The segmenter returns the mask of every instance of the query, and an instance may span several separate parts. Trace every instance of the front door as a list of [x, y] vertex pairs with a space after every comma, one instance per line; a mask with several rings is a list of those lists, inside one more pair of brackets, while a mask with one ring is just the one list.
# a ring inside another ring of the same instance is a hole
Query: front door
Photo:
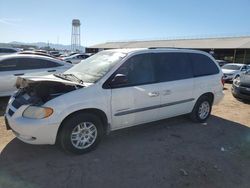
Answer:
[[122, 74], [127, 76], [127, 83], [117, 86], [113, 86], [112, 91], [111, 103], [112, 119], [112, 130], [118, 129], [123, 127], [127, 127], [148, 122], [160, 119], [159, 118], [160, 93], [159, 90], [158, 85], [155, 81], [155, 77], [152, 59], [152, 54], [140, 54], [134, 56], [130, 58], [118, 69], [114, 75]]

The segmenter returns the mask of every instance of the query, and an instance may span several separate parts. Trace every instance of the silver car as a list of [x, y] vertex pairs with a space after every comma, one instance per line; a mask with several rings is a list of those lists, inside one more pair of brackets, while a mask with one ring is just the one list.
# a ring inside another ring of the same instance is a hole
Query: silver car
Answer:
[[0, 97], [5, 96], [9, 96], [13, 94], [13, 93], [16, 89], [15, 85], [17, 77], [19, 76], [28, 75], [40, 76], [41, 75], [48, 75], [50, 74], [63, 72], [72, 67], [72, 65], [68, 63], [66, 63], [60, 60], [48, 57], [36, 55], [18, 54], [15, 54], [11, 55], [5, 55], [0, 57]]
[[221, 67], [222, 71], [224, 75], [223, 79], [226, 81], [234, 81], [232, 80], [240, 76], [240, 74], [245, 72], [250, 69], [250, 66], [249, 66], [245, 64], [233, 63], [229, 63]]
[[89, 55], [87, 54], [75, 54], [67, 57], [65, 57], [61, 59], [69, 63], [73, 64], [77, 64], [81, 62], [83, 60], [89, 57]]

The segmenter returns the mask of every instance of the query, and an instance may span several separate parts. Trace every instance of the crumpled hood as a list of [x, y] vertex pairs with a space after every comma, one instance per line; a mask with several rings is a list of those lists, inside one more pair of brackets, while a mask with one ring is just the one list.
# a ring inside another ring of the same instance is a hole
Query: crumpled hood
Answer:
[[[64, 94], [86, 87], [84, 84], [82, 84], [75, 82], [62, 79], [57, 77], [53, 75], [50, 75], [46, 76], [26, 76], [18, 77], [17, 80], [16, 85], [17, 89], [19, 89], [17, 93], [15, 95], [16, 100], [22, 105], [25, 104], [38, 105], [42, 105], [46, 103], [46, 102]], [[29, 96], [27, 97], [24, 96]]]
[[21, 76], [17, 78], [17, 80], [16, 85], [18, 89], [22, 84], [25, 84], [22, 82], [28, 82], [26, 83], [33, 82], [57, 82], [62, 83], [66, 85], [71, 85], [86, 86], [86, 85], [75, 82], [70, 81], [59, 78], [53, 75], [48, 75], [44, 76]]

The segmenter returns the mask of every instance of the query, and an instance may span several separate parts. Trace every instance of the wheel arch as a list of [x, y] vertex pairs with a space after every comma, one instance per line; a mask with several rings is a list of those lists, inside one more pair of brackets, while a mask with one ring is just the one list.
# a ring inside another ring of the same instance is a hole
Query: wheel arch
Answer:
[[202, 97], [206, 96], [207, 97], [211, 100], [211, 104], [213, 104], [214, 100], [214, 94], [211, 92], [205, 92], [207, 93], [203, 93], [197, 100], [197, 101]]
[[105, 134], [109, 133], [109, 129], [110, 130], [107, 116], [105, 112], [99, 109], [93, 108], [88, 108], [86, 109], [78, 110], [71, 113], [64, 118], [60, 124], [60, 125], [57, 132], [56, 139], [57, 140], [60, 133], [62, 129], [63, 125], [64, 122], [69, 118], [73, 116], [78, 113], [88, 113], [93, 114], [99, 117], [104, 127], [103, 126]]

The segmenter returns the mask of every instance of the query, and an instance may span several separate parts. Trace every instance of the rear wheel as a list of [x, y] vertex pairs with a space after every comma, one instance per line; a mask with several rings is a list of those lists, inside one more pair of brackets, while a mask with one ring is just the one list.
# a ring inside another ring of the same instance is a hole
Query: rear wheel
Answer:
[[197, 101], [193, 109], [193, 110], [190, 115], [191, 119], [196, 122], [200, 122], [202, 123], [206, 121], [210, 115], [211, 114], [212, 106], [212, 102], [211, 98], [205, 95], [203, 96], [201, 96]]
[[65, 150], [72, 153], [78, 154], [82, 154], [90, 151], [96, 148], [96, 147], [103, 136], [103, 126], [100, 119], [96, 115], [92, 114], [84, 113], [77, 113], [67, 119], [63, 122], [61, 132], [60, 130], [58, 141], [61, 147]]

